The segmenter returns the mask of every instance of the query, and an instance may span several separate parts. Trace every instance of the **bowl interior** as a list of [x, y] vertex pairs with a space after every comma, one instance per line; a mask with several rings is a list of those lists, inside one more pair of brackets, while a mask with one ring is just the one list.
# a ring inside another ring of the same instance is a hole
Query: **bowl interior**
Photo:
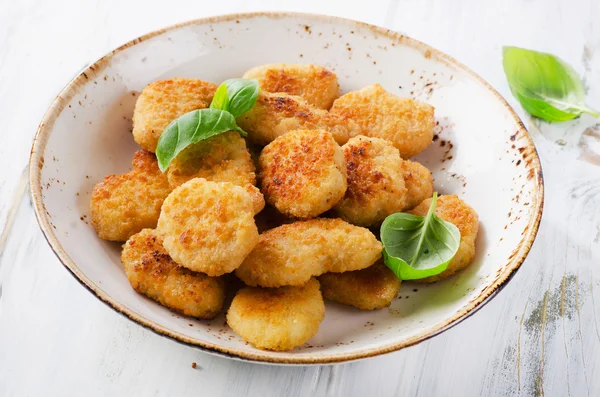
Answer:
[[[534, 238], [541, 211], [542, 186], [539, 161], [527, 133], [509, 107], [488, 85], [452, 59], [414, 40], [359, 23], [331, 18], [292, 14], [275, 15], [257, 14], [195, 21], [146, 36], [120, 48], [88, 68], [62, 92], [44, 120], [34, 146], [31, 167], [32, 194], [40, 222], [52, 246], [68, 268], [103, 300], [137, 321], [184, 342], [250, 359], [281, 362], [329, 362], [369, 356], [409, 345], [437, 333], [472, 310], [497, 289], [519, 265]], [[428, 102], [436, 107], [436, 141], [417, 158], [433, 172], [438, 192], [458, 194], [479, 212], [481, 224], [475, 263], [459, 275], [432, 285], [403, 283], [400, 294], [388, 309], [366, 312], [328, 302], [326, 316], [317, 335], [304, 346], [285, 353], [260, 351], [248, 345], [226, 326], [223, 315], [212, 321], [198, 321], [175, 314], [133, 291], [126, 278], [119, 258], [121, 245], [100, 240], [88, 222], [90, 191], [106, 174], [127, 172], [136, 147], [131, 134], [131, 117], [138, 93], [151, 81], [172, 77], [194, 77], [216, 82], [241, 75], [251, 66], [277, 62], [322, 64], [337, 72], [343, 92], [359, 89], [368, 84], [379, 83], [394, 94]]]

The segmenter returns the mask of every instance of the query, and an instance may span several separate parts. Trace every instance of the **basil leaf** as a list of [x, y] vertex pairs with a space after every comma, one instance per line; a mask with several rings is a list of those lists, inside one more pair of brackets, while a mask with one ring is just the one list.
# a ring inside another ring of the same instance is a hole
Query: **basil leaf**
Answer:
[[211, 108], [196, 110], [187, 113], [170, 123], [163, 132], [159, 139], [156, 152], [159, 167], [164, 173], [172, 160], [183, 150], [190, 145], [228, 131], [236, 131], [244, 136], [248, 135], [236, 124], [235, 119], [231, 113], [219, 109]]
[[227, 91], [227, 87], [225, 83], [222, 83], [217, 89], [210, 105], [210, 108], [220, 109], [223, 110], [228, 111], [229, 107], [229, 97]]
[[439, 274], [445, 270], [459, 248], [460, 242], [460, 232], [456, 226], [439, 218], [434, 214], [437, 200], [437, 193], [434, 193], [431, 205], [425, 217], [404, 213], [396, 213], [389, 216], [385, 219], [381, 227], [381, 239], [384, 246], [383, 255], [385, 264], [394, 272], [397, 277], [403, 280], [419, 279]]
[[525, 110], [531, 114], [547, 121], [567, 121], [586, 112], [598, 118], [598, 113], [585, 105], [585, 93], [583, 85], [579, 77], [572, 67], [557, 57], [550, 54], [514, 47], [503, 47], [503, 67], [512, 93], [519, 101]]
[[259, 91], [258, 81], [255, 79], [249, 79], [237, 78], [227, 80], [219, 86], [211, 103], [210, 107], [228, 111], [235, 117], [237, 117], [250, 110], [256, 102]]

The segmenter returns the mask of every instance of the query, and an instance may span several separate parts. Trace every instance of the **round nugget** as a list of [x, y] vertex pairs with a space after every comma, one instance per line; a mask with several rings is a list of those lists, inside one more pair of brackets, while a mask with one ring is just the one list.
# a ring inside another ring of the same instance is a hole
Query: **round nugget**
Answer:
[[227, 314], [227, 324], [246, 341], [257, 348], [278, 351], [290, 350], [303, 344], [317, 333], [320, 324], [324, 318], [325, 306], [319, 287], [319, 282], [313, 278], [303, 286], [266, 289], [251, 287], [242, 288], [234, 298]]
[[216, 84], [196, 79], [175, 78], [166, 80], [155, 81], [144, 88], [136, 101], [133, 117], [133, 135], [136, 142], [147, 151], [155, 152], [158, 141], [164, 129], [175, 119], [193, 110], [207, 108], [210, 104], [217, 88]]
[[199, 177], [213, 182], [230, 182], [239, 186], [252, 185], [256, 184], [255, 168], [246, 146], [245, 140], [239, 133], [231, 131], [210, 138], [189, 146], [180, 153], [170, 164], [167, 173], [169, 183], [173, 189], [177, 187], [191, 179]]
[[340, 219], [331, 219], [319, 218], [307, 221], [297, 222], [280, 226], [262, 233], [256, 246], [236, 271], [236, 275], [248, 285], [265, 287], [296, 286], [306, 283], [311, 277], [320, 275], [326, 272], [343, 272], [363, 269], [373, 264], [381, 257], [382, 245], [368, 229], [352, 225]]
[[407, 160], [403, 160], [401, 166], [404, 179], [404, 183], [407, 190], [406, 199], [406, 204], [403, 210], [404, 211], [412, 209], [426, 199], [432, 197], [433, 193], [433, 179], [430, 171], [424, 166], [417, 162]]
[[[445, 195], [438, 197], [435, 212], [436, 216], [455, 225], [459, 229], [461, 236], [460, 244], [456, 254], [449, 264], [446, 270], [437, 275], [412, 281], [428, 283], [435, 282], [449, 277], [458, 271], [465, 268], [472, 263], [475, 255], [475, 242], [479, 228], [478, 215], [471, 207], [455, 195]], [[408, 213], [420, 216], [425, 216], [431, 204], [431, 198], [430, 197]]]
[[402, 160], [398, 151], [389, 141], [377, 138], [369, 138], [362, 135], [351, 139], [342, 148], [346, 162], [348, 177], [348, 188], [343, 199], [335, 206], [335, 211], [344, 219], [354, 224], [362, 226], [370, 226], [381, 222], [389, 215], [403, 210], [406, 204], [406, 190], [402, 169]]
[[389, 306], [392, 300], [396, 298], [402, 281], [381, 261], [379, 261], [366, 269], [342, 273], [325, 273], [319, 277], [324, 298], [344, 304], [352, 306], [362, 310], [372, 310], [381, 309]]
[[113, 241], [126, 241], [129, 237], [145, 228], [155, 228], [157, 223], [163, 202], [171, 191], [166, 176], [159, 170], [156, 158], [153, 154], [140, 150], [135, 153], [132, 163], [133, 170], [125, 174], [107, 176], [93, 188], [90, 206], [91, 223], [100, 238]]
[[351, 92], [342, 96], [335, 101], [330, 111], [332, 115], [353, 120], [361, 127], [364, 135], [386, 139], [392, 142], [399, 151], [402, 158], [409, 158], [421, 152], [432, 142], [434, 122], [434, 108], [430, 105], [410, 99], [398, 97], [384, 90], [378, 83], [366, 87], [359, 91]]
[[337, 76], [332, 72], [322, 66], [310, 64], [281, 64], [268, 64], [255, 67], [249, 70], [244, 74], [244, 78], [253, 78], [258, 80], [261, 89], [265, 91], [274, 93], [281, 92], [302, 97], [309, 103], [319, 108], [325, 109], [329, 109], [334, 101], [339, 95], [340, 91]]
[[189, 316], [206, 319], [212, 319], [221, 312], [225, 296], [225, 286], [222, 279], [191, 271], [181, 267], [174, 262], [162, 246], [162, 237], [152, 229], [146, 229], [130, 237], [123, 247], [121, 258], [128, 279], [134, 290], [146, 296], [175, 311]]
[[286, 134], [276, 139], [264, 148], [259, 159], [259, 177], [261, 184], [261, 190], [267, 202], [275, 207], [282, 213], [289, 216], [306, 219], [314, 217], [330, 209], [343, 197], [347, 187], [346, 165], [342, 151], [329, 132], [321, 130], [297, 130]]
[[248, 132], [248, 140], [255, 144], [265, 146], [276, 138], [292, 131], [300, 129], [317, 130], [325, 130], [331, 132], [335, 140], [340, 144], [346, 143], [349, 138], [361, 134], [361, 129], [357, 123], [345, 117], [334, 115], [327, 111], [313, 106], [301, 97], [282, 93], [272, 93], [261, 91], [253, 108], [236, 119], [237, 123], [244, 131]]
[[175, 262], [191, 270], [205, 273], [212, 277], [231, 272], [237, 268], [258, 242], [258, 232], [254, 221], [255, 205], [252, 195], [243, 188], [228, 182], [213, 182], [200, 178], [195, 178], [179, 186], [168, 196], [163, 205], [157, 229], [164, 237], [163, 245]]

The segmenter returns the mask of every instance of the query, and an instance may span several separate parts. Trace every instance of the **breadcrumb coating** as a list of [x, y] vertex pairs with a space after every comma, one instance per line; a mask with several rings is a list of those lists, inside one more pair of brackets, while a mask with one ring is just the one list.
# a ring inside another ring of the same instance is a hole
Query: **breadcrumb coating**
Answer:
[[335, 206], [335, 210], [339, 216], [351, 223], [361, 226], [370, 226], [382, 222], [388, 215], [401, 211], [405, 208], [407, 196], [402, 169], [402, 160], [398, 151], [388, 140], [359, 136], [351, 139], [342, 147], [345, 159], [348, 176], [348, 188], [343, 199]]
[[142, 150], [135, 152], [132, 164], [134, 169], [127, 173], [119, 175], [108, 175], [93, 188], [90, 205], [91, 223], [100, 238], [113, 241], [126, 241], [129, 237], [145, 228], [155, 228], [157, 223], [163, 202], [171, 191], [166, 176], [158, 169], [158, 163], [154, 154]]
[[322, 66], [310, 64], [290, 64], [281, 63], [277, 64], [268, 64], [255, 67], [249, 70], [244, 74], [244, 78], [253, 78], [258, 80], [260, 88], [265, 91], [275, 93], [280, 92], [302, 97], [309, 103], [318, 108], [329, 109], [335, 99], [339, 97], [340, 91], [337, 76], [332, 72]]
[[208, 276], [202, 273], [193, 272], [178, 265], [174, 262], [163, 247], [161, 235], [151, 229], [145, 229], [130, 237], [123, 247], [121, 258], [128, 279], [134, 290], [146, 296], [175, 311], [189, 316], [206, 319], [212, 319], [221, 312], [225, 295], [225, 286], [222, 279]]
[[246, 341], [257, 348], [278, 351], [291, 350], [295, 347], [302, 345], [317, 333], [320, 324], [324, 318], [325, 307], [322, 295], [319, 289], [319, 282], [313, 278], [301, 286], [263, 289], [255, 287], [246, 287], [240, 290], [234, 298], [227, 314], [227, 324]]
[[343, 197], [347, 187], [346, 165], [342, 151], [329, 132], [322, 130], [296, 130], [279, 137], [264, 148], [259, 159], [259, 179], [261, 183], [261, 190], [267, 202], [275, 207], [282, 213], [291, 217], [306, 219], [315, 217], [331, 208]]
[[398, 97], [386, 91], [378, 83], [366, 87], [361, 90], [348, 93], [335, 100], [330, 112], [335, 116], [355, 121], [361, 128], [365, 136], [387, 139], [392, 142], [399, 151], [402, 158], [409, 158], [421, 152], [432, 142], [434, 122], [434, 108], [430, 105], [411, 99]]
[[381, 257], [382, 245], [368, 229], [352, 225], [340, 219], [317, 218], [312, 220], [296, 222], [271, 229], [261, 234], [259, 242], [237, 270], [236, 275], [248, 285], [266, 287], [295, 286], [304, 284], [312, 277], [328, 272], [340, 272], [359, 270], [368, 267]]
[[200, 178], [195, 178], [179, 186], [168, 196], [163, 205], [157, 229], [164, 237], [163, 245], [175, 262], [191, 270], [205, 273], [212, 277], [231, 272], [237, 268], [258, 242], [259, 236], [254, 220], [255, 204], [252, 195], [243, 188], [228, 182], [213, 182]]
[[155, 152], [159, 138], [165, 128], [175, 119], [193, 110], [207, 108], [210, 104], [217, 88], [215, 84], [197, 79], [181, 78], [155, 81], [144, 88], [136, 101], [133, 117], [133, 135], [136, 142], [147, 151]]

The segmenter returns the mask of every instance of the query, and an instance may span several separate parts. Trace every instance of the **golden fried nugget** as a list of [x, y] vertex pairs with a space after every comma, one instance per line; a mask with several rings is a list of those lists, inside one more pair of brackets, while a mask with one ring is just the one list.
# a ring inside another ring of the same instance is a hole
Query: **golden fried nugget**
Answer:
[[216, 84], [196, 79], [175, 78], [166, 80], [155, 81], [144, 88], [136, 101], [133, 117], [133, 135], [136, 142], [147, 151], [155, 152], [158, 141], [164, 129], [175, 119], [193, 110], [207, 108], [210, 104], [217, 88]]
[[331, 109], [331, 114], [337, 116], [353, 120], [362, 128], [363, 134], [372, 137], [382, 138], [391, 141], [398, 150], [403, 158], [409, 158], [421, 152], [432, 142], [434, 122], [434, 108], [430, 105], [410, 99], [398, 97], [384, 90], [378, 83], [366, 87], [359, 91], [347, 93], [336, 100]]
[[170, 164], [167, 173], [169, 183], [173, 189], [187, 181], [197, 177], [216, 182], [230, 182], [239, 186], [252, 185], [256, 184], [255, 168], [250, 155], [246, 147], [245, 139], [236, 132], [230, 131], [210, 138], [189, 146], [180, 153]]
[[135, 152], [132, 163], [134, 169], [126, 174], [106, 176], [103, 181], [96, 184], [93, 190], [90, 205], [91, 223], [100, 238], [113, 241], [126, 241], [129, 237], [145, 228], [152, 228], [156, 227], [162, 204], [165, 199], [171, 191], [166, 176], [159, 170], [157, 160], [154, 154], [142, 150]]
[[179, 186], [168, 196], [163, 205], [157, 229], [164, 237], [163, 245], [175, 262], [191, 270], [205, 273], [212, 277], [231, 272], [237, 268], [258, 242], [259, 236], [253, 217], [255, 212], [255, 205], [252, 195], [243, 188], [228, 182], [213, 182], [200, 178], [195, 178]]
[[335, 210], [339, 216], [351, 223], [361, 226], [371, 226], [384, 220], [388, 215], [403, 210], [406, 204], [406, 192], [402, 170], [402, 160], [397, 149], [388, 140], [358, 136], [351, 139], [342, 148], [346, 163], [348, 175], [348, 188], [343, 199], [335, 206]]
[[261, 183], [261, 190], [267, 202], [277, 208], [281, 213], [293, 217], [306, 219], [315, 217], [331, 208], [343, 197], [347, 187], [346, 165], [342, 151], [329, 132], [322, 130], [296, 130], [279, 137], [264, 148], [259, 159], [259, 179]]
[[221, 312], [225, 296], [225, 286], [222, 279], [191, 271], [181, 267], [174, 262], [163, 247], [161, 235], [150, 229], [146, 229], [130, 237], [123, 247], [121, 258], [129, 281], [134, 289], [165, 306], [185, 315], [206, 319], [212, 319]]
[[331, 132], [335, 140], [340, 144], [344, 144], [349, 138], [361, 134], [361, 129], [354, 121], [330, 114], [328, 111], [312, 106], [302, 98], [298, 96], [293, 96], [283, 93], [270, 93], [261, 91], [255, 105], [251, 110], [237, 118], [238, 125], [248, 133], [248, 139], [255, 144], [266, 145], [278, 137], [290, 131], [301, 129], [322, 129]]
[[396, 298], [401, 284], [401, 281], [381, 260], [366, 269], [341, 273], [325, 273], [319, 277], [321, 288], [324, 298], [344, 304], [352, 306], [362, 310], [372, 310], [381, 309], [389, 306], [392, 300]]
[[330, 219], [319, 218], [285, 225], [261, 233], [259, 242], [237, 270], [236, 275], [248, 285], [266, 287], [295, 286], [304, 284], [312, 277], [328, 272], [338, 273], [362, 269], [368, 267], [381, 257], [382, 245], [368, 229], [352, 225], [340, 219]]
[[[458, 271], [470, 265], [474, 258], [475, 252], [475, 242], [479, 228], [478, 215], [471, 207], [455, 195], [445, 195], [438, 197], [435, 212], [439, 218], [453, 224], [459, 229], [461, 236], [460, 244], [457, 252], [445, 271], [437, 275], [412, 281], [428, 283], [435, 282], [449, 277]], [[431, 198], [430, 197], [408, 213], [420, 216], [425, 216], [431, 204]]]
[[405, 186], [407, 190], [406, 200], [406, 204], [403, 211], [410, 210], [426, 199], [432, 197], [433, 193], [433, 179], [430, 171], [424, 166], [417, 162], [407, 160], [403, 160], [401, 167]]
[[255, 67], [247, 71], [243, 77], [257, 79], [262, 90], [275, 93], [279, 92], [302, 97], [309, 103], [319, 108], [325, 109], [329, 109], [335, 99], [339, 97], [340, 91], [337, 76], [332, 72], [321, 66], [310, 64], [288, 64], [281, 63], [277, 64], [268, 64]]
[[317, 333], [320, 324], [324, 318], [325, 307], [322, 295], [319, 289], [319, 282], [312, 277], [305, 285], [294, 287], [268, 288], [246, 287], [240, 290], [234, 298], [227, 314], [227, 324], [246, 341], [257, 348], [278, 351], [290, 350], [303, 344]]

